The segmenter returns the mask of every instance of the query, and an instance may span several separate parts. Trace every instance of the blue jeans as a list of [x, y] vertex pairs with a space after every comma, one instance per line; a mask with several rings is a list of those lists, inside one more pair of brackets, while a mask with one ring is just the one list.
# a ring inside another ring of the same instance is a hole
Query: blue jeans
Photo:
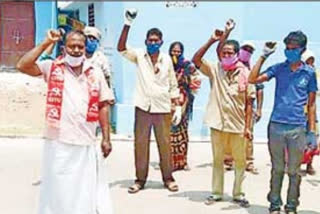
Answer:
[[272, 165], [270, 185], [270, 191], [268, 195], [268, 200], [270, 203], [270, 211], [279, 210], [282, 204], [281, 193], [282, 184], [285, 171], [285, 150], [288, 154], [288, 161], [287, 165], [288, 167], [289, 185], [287, 193], [287, 201], [285, 209], [289, 211], [295, 211], [299, 203], [300, 189], [301, 177], [299, 173], [301, 163], [306, 142], [306, 131], [304, 126], [285, 124], [270, 122], [268, 129], [268, 136], [269, 140], [268, 145], [271, 158]]

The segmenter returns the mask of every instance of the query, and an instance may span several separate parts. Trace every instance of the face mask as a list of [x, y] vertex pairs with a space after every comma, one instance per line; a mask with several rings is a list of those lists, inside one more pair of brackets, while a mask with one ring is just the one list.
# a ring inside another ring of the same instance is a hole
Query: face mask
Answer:
[[172, 56], [172, 60], [174, 65], [177, 65], [182, 63], [184, 59], [184, 58], [182, 54], [178, 56], [178, 57], [174, 55]]
[[150, 44], [147, 44], [147, 52], [151, 55], [152, 55], [158, 52], [162, 44], [163, 43], [154, 43]]
[[95, 40], [87, 39], [86, 44], [86, 52], [90, 54], [94, 53], [98, 47], [99, 43], [98, 40]]
[[243, 49], [240, 49], [238, 57], [240, 61], [245, 63], [249, 63], [250, 59], [252, 54], [250, 52]]
[[178, 63], [178, 59], [177, 56], [173, 55], [175, 56], [172, 56], [172, 60], [174, 65], [176, 65]]
[[85, 58], [84, 57], [83, 55], [78, 57], [76, 57], [72, 56], [67, 53], [66, 52], [65, 59], [64, 57], [66, 63], [69, 65], [71, 66], [69, 67], [76, 67], [80, 66], [83, 62]]
[[302, 48], [297, 48], [293, 49], [285, 49], [285, 51], [284, 52], [286, 57], [289, 62], [289, 63], [293, 63], [297, 62], [301, 60], [301, 56]]
[[230, 57], [225, 57], [221, 59], [221, 63], [223, 70], [228, 71], [234, 70], [236, 68], [236, 64], [238, 61], [238, 57], [235, 55]]

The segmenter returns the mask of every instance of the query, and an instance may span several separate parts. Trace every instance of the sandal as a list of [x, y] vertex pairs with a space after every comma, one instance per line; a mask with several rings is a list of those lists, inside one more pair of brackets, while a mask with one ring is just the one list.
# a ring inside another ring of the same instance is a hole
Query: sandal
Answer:
[[204, 203], [206, 204], [204, 205], [211, 205], [217, 202], [222, 201], [222, 198], [215, 195], [211, 195], [207, 197]]
[[224, 160], [225, 170], [230, 171], [234, 169], [233, 162], [232, 160]]
[[256, 175], [260, 174], [259, 173], [258, 169], [254, 167], [251, 171], [252, 174]]
[[258, 169], [254, 167], [254, 166], [253, 162], [249, 162], [246, 167], [246, 171], [251, 172], [251, 173], [257, 175], [255, 174], [259, 174]]
[[185, 165], [183, 168], [184, 171], [190, 171], [192, 169], [188, 166], [190, 165]]
[[143, 186], [138, 183], [137, 183], [133, 184], [133, 185], [129, 187], [128, 192], [128, 193], [133, 194], [138, 192], [145, 187], [143, 187]]
[[178, 186], [174, 181], [171, 181], [166, 183], [165, 184], [164, 186], [170, 191], [173, 192], [175, 192], [179, 190]]
[[246, 200], [243, 196], [239, 198], [235, 198], [234, 197], [233, 202], [237, 204], [241, 207], [246, 208], [250, 207], [250, 204], [248, 200]]

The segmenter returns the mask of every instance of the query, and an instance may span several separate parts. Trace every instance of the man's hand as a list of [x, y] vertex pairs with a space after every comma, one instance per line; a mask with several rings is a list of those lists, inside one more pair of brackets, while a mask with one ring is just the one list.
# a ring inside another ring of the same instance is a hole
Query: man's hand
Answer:
[[106, 158], [108, 157], [112, 150], [112, 147], [111, 142], [104, 139], [102, 139], [101, 146], [102, 154], [103, 152], [103, 157]]
[[57, 30], [50, 29], [49, 31], [48, 29], [47, 35], [47, 39], [52, 42], [55, 43], [60, 40], [62, 39], [62, 35], [61, 31]]
[[131, 9], [126, 9], [124, 15], [124, 24], [130, 26], [132, 26], [130, 25], [134, 22], [133, 21], [136, 17], [138, 13], [137, 9], [133, 8], [129, 8]]
[[318, 145], [317, 144], [317, 139], [315, 133], [311, 131], [310, 130], [307, 134], [307, 145], [311, 147], [312, 149], [316, 149]]
[[174, 125], [178, 125], [181, 121], [182, 115], [182, 107], [180, 106], [176, 106], [175, 109], [175, 111], [172, 118], [172, 122]]
[[245, 138], [249, 140], [252, 140], [253, 139], [253, 135], [250, 129], [251, 128], [245, 128], [244, 135]]
[[220, 39], [222, 36], [224, 32], [222, 30], [216, 29], [213, 33], [211, 37], [212, 39], [216, 41], [220, 40]]
[[271, 42], [266, 42], [264, 48], [263, 47], [263, 52], [262, 57], [266, 58], [272, 54], [273, 53], [274, 53], [277, 47], [276, 44], [278, 43], [274, 42], [270, 41]]
[[261, 118], [261, 114], [262, 115], [261, 109], [260, 109], [256, 111], [255, 114], [255, 119], [257, 123]]
[[228, 32], [232, 31], [234, 28], [236, 24], [233, 19], [230, 18], [226, 23], [225, 27], [225, 31]]

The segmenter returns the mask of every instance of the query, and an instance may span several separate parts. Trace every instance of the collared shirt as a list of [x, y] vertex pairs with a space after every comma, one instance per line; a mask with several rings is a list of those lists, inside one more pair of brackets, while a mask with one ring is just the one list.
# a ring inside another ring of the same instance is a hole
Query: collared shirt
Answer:
[[271, 117], [271, 121], [281, 123], [296, 125], [300, 125], [304, 126], [306, 123], [306, 119], [304, 113], [304, 107], [307, 103], [308, 97], [310, 92], [317, 92], [317, 84], [316, 75], [314, 69], [304, 63], [294, 72], [291, 71], [289, 62], [285, 61], [287, 62], [279, 63], [269, 67], [265, 72], [269, 80], [275, 77], [276, 81], [275, 97], [273, 111]]
[[179, 98], [179, 93], [178, 86], [173, 66], [172, 61], [169, 56], [161, 52], [158, 57], [157, 62], [153, 65], [150, 57], [146, 50], [140, 49], [134, 49], [129, 47], [124, 51], [120, 53], [129, 60], [137, 65], [138, 69], [137, 74], [137, 81], [135, 91], [134, 105], [139, 108], [145, 111], [150, 111], [150, 113], [169, 113], [171, 110], [171, 98]]
[[[199, 70], [205, 74], [209, 74], [211, 88], [210, 92], [209, 99], [207, 106], [204, 120], [205, 124], [214, 129], [221, 131], [235, 133], [243, 133], [245, 128], [245, 117], [246, 99], [249, 97], [253, 99], [255, 98], [255, 89], [254, 85], [250, 84], [247, 86], [246, 90], [242, 91], [239, 90], [239, 76], [241, 69], [248, 69], [245, 67], [238, 68], [233, 72], [227, 72], [222, 69], [220, 62], [213, 63], [203, 60]], [[242, 71], [243, 72], [249, 72], [247, 71]]]
[[[64, 83], [62, 107], [59, 132], [60, 133], [52, 134], [54, 132], [50, 128], [46, 126], [45, 131], [45, 137], [49, 139], [57, 140], [64, 143], [78, 145], [92, 145], [95, 141], [95, 133], [98, 122], [86, 122], [89, 101], [87, 76], [83, 72], [78, 76], [74, 73], [70, 67], [66, 66], [67, 70], [64, 74]], [[93, 73], [99, 84], [99, 90], [100, 94], [99, 101], [102, 102], [111, 99], [113, 95], [105, 80], [103, 74], [99, 68], [94, 67]], [[38, 61], [37, 64], [44, 77], [45, 81], [48, 82], [51, 67], [53, 62], [52, 60], [45, 60], [43, 61]], [[85, 61], [83, 67], [84, 72], [91, 64]]]
[[107, 56], [99, 49], [100, 50], [96, 50], [93, 54], [92, 57], [86, 59], [93, 65], [100, 68], [102, 71], [106, 79], [108, 84], [111, 89], [113, 88], [112, 77], [111, 73], [112, 75], [111, 65]]
[[93, 53], [92, 57], [88, 58], [87, 57], [88, 62], [89, 62], [93, 65], [100, 68], [101, 69], [103, 73], [106, 77], [111, 75], [111, 65], [108, 59], [102, 51], [103, 50], [98, 50]]

